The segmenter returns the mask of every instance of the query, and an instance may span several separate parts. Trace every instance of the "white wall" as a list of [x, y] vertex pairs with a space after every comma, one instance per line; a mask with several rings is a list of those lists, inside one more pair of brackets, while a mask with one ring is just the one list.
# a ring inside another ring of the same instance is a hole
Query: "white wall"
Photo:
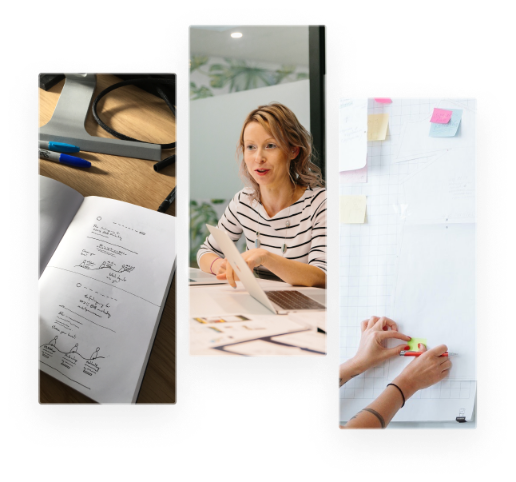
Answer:
[[236, 158], [236, 148], [243, 123], [248, 113], [260, 105], [276, 101], [282, 103], [291, 109], [304, 127], [310, 130], [309, 79], [296, 82], [196, 100], [190, 102], [190, 199], [211, 199], [218, 198], [229, 199], [244, 186], [238, 174], [239, 168]]

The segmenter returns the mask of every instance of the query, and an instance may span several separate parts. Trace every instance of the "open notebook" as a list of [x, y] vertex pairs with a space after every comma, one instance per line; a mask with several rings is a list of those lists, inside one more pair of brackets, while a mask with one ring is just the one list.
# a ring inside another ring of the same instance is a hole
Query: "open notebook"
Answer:
[[286, 314], [290, 311], [325, 311], [325, 306], [308, 296], [298, 291], [292, 290], [272, 290], [266, 292], [263, 290], [234, 244], [225, 231], [207, 224], [208, 229], [217, 242], [220, 248], [250, 295], [274, 314]]
[[175, 269], [175, 218], [170, 216], [116, 200], [96, 197], [85, 197], [62, 183], [40, 176], [40, 330], [39, 353], [40, 369], [96, 401], [103, 403], [127, 403], [136, 401], [155, 336]]

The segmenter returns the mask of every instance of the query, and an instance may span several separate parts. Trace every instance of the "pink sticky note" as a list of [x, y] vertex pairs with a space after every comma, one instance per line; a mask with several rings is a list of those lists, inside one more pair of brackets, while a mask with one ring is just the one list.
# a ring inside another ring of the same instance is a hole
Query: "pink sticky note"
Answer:
[[374, 98], [375, 101], [379, 103], [385, 104], [389, 104], [393, 102], [392, 101], [390, 98]]
[[446, 124], [450, 121], [453, 112], [449, 110], [434, 108], [434, 110], [432, 116], [430, 120], [431, 123]]

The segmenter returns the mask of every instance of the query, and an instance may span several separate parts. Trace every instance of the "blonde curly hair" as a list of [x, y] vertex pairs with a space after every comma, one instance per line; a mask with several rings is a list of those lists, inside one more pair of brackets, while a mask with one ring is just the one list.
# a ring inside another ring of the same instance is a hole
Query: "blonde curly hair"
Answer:
[[259, 185], [249, 173], [243, 157], [244, 151], [244, 132], [247, 125], [252, 122], [257, 122], [276, 140], [287, 160], [293, 148], [300, 148], [297, 157], [290, 161], [289, 169], [290, 179], [294, 184], [309, 187], [325, 187], [320, 168], [311, 160], [315, 158], [311, 134], [302, 126], [293, 112], [283, 104], [277, 103], [272, 103], [260, 106], [249, 113], [244, 122], [237, 147], [237, 159], [242, 156], [240, 163], [240, 174], [246, 185], [250, 185], [254, 192], [250, 196], [252, 200], [261, 201]]

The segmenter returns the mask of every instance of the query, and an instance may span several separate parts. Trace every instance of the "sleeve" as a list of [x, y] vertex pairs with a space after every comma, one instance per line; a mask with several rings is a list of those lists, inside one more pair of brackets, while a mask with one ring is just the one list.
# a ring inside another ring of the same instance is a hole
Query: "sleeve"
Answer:
[[[237, 193], [230, 202], [218, 223], [218, 228], [226, 231], [230, 238], [235, 242], [240, 238], [243, 232], [243, 228], [234, 213], [238, 212], [239, 197], [240, 193]], [[207, 253], [212, 253], [224, 259], [224, 255], [213, 236], [210, 234], [200, 248], [197, 254], [197, 262], [199, 267], [200, 258]]]
[[315, 203], [313, 203], [314, 209], [311, 219], [312, 225], [312, 236], [311, 247], [308, 256], [308, 264], [315, 266], [321, 269], [325, 272], [327, 271], [326, 251], [327, 247], [326, 238], [327, 214], [326, 210], [327, 206], [326, 199], [326, 189], [314, 199]]

